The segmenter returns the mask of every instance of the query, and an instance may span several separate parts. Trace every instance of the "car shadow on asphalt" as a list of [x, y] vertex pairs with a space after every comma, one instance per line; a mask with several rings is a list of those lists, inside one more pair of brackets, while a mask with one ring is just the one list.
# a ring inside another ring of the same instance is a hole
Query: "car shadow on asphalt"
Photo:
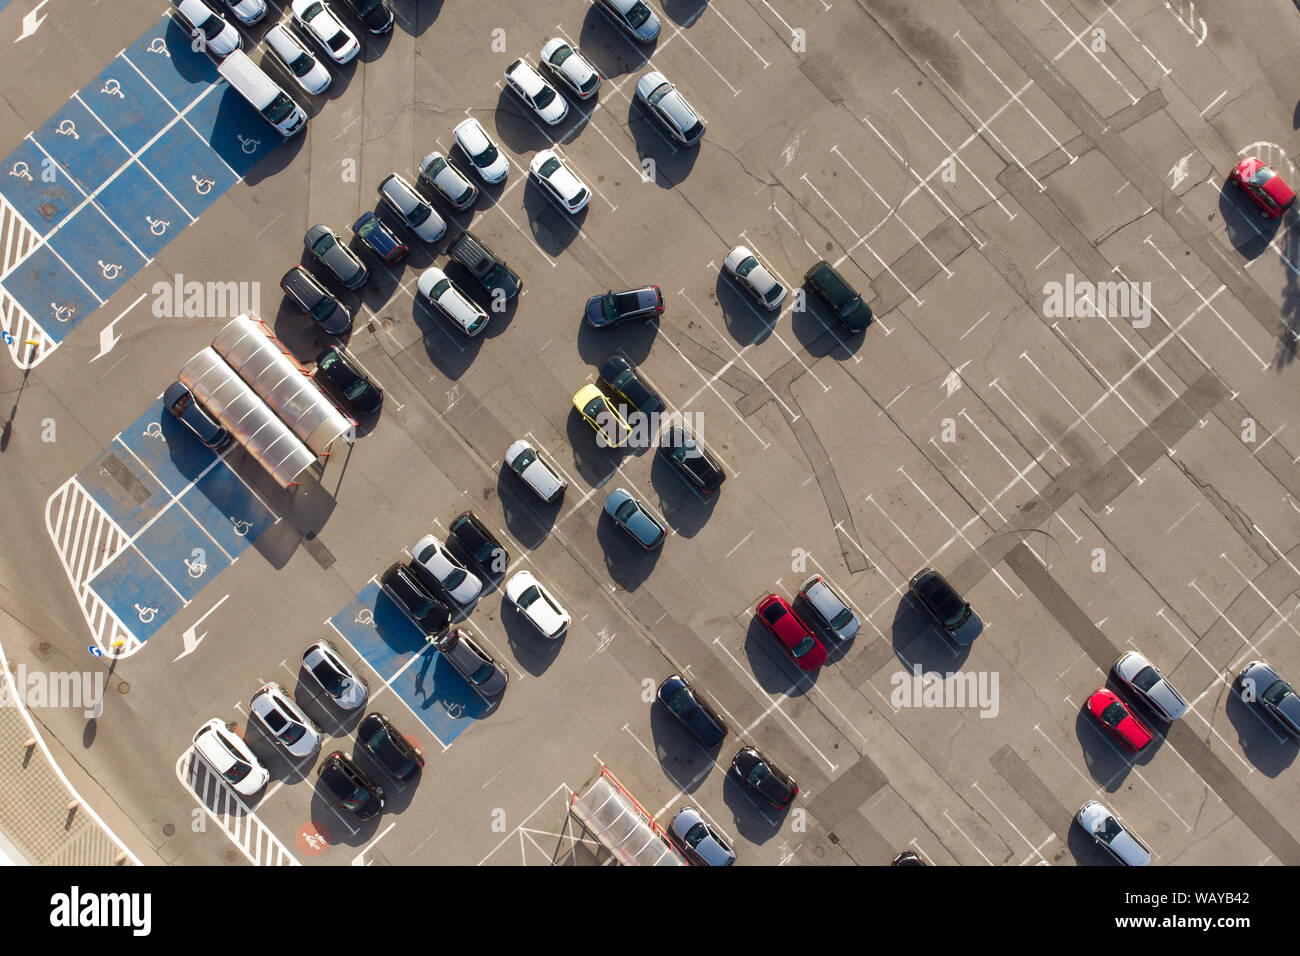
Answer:
[[596, 520], [597, 540], [601, 547], [605, 566], [615, 586], [624, 591], [633, 592], [646, 581], [655, 568], [664, 547], [668, 545], [672, 537], [671, 532], [660, 547], [650, 551], [645, 550], [603, 510], [603, 495], [597, 494], [601, 509]]
[[756, 615], [751, 615], [746, 630], [744, 648], [751, 672], [765, 692], [772, 695], [782, 695], [793, 698], [805, 695], [812, 689], [820, 675], [821, 668], [811, 672], [805, 672], [792, 661], [781, 642], [766, 629]]

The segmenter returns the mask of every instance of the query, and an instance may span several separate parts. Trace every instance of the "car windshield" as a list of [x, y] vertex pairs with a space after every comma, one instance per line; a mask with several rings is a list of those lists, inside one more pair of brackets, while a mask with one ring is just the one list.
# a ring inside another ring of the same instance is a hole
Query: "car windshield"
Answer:
[[436, 299], [439, 298], [448, 291], [451, 287], [450, 281], [446, 278], [436, 281], [431, 290], [431, 296]]
[[329, 372], [333, 370], [338, 365], [339, 361], [337, 353], [330, 351], [318, 360], [317, 369]]
[[539, 169], [539, 174], [543, 177], [548, 177], [561, 167], [561, 161], [556, 157], [550, 157]]
[[460, 568], [454, 568], [446, 577], [442, 582], [446, 588], [453, 590], [460, 586], [467, 578], [467, 571]]
[[364, 806], [370, 793], [363, 787], [356, 785], [341, 801], [345, 808], [351, 810], [357, 810]]
[[746, 777], [747, 782], [752, 786], [757, 788], [770, 773], [769, 769], [763, 762], [759, 761], [754, 766]]
[[804, 636], [794, 647], [791, 652], [793, 656], [797, 658], [802, 657], [811, 652], [816, 645], [816, 639], [810, 636]]
[[533, 98], [535, 106], [539, 109], [543, 109], [550, 105], [555, 99], [557, 94], [550, 86], [543, 86]]
[[845, 607], [831, 619], [830, 624], [833, 629], [838, 630], [848, 625], [853, 620], [853, 614], [851, 610]]
[[670, 84], [665, 82], [652, 91], [647, 99], [648, 105], [655, 106], [674, 88]]
[[380, 229], [380, 221], [376, 218], [371, 218], [363, 224], [357, 233], [362, 239], [369, 242], [382, 241], [383, 238], [382, 233], [375, 235], [376, 231]]
[[492, 663], [484, 662], [470, 677], [471, 682], [475, 684], [483, 684], [492, 677], [495, 672], [495, 668]]
[[435, 157], [428, 165], [425, 170], [425, 175], [429, 177], [436, 177], [448, 166], [447, 162], [441, 157]]
[[555, 50], [551, 57], [551, 63], [557, 67], [564, 63], [567, 59], [573, 55], [573, 50], [566, 45], [562, 45]]
[[205, 35], [207, 40], [212, 40], [222, 32], [225, 27], [225, 22], [215, 15], [211, 15], [195, 26]]
[[485, 285], [492, 288], [504, 288], [514, 284], [513, 276], [505, 263], [499, 263], [482, 279]]
[[638, 27], [645, 23], [651, 15], [650, 9], [643, 3], [638, 0], [629, 10], [626, 15], [627, 22], [633, 27]]
[[603, 412], [607, 410], [608, 406], [603, 398], [599, 397], [591, 400], [584, 408], [583, 412], [587, 417], [594, 420]]
[[342, 695], [347, 689], [349, 682], [348, 678], [340, 671], [335, 668], [327, 658], [318, 662], [312, 669], [313, 674], [327, 691], [334, 696]]
[[536, 585], [532, 585], [525, 589], [520, 595], [518, 602], [519, 607], [526, 609], [534, 603], [540, 596], [540, 591]]
[[1134, 677], [1132, 683], [1139, 689], [1145, 692], [1149, 691], [1162, 679], [1154, 667], [1148, 664], [1140, 670]]
[[286, 722], [281, 731], [277, 732], [277, 736], [287, 744], [291, 745], [298, 742], [305, 735], [306, 729], [304, 725], [295, 721], [290, 722]]
[[294, 113], [297, 107], [294, 101], [281, 91], [265, 109], [263, 116], [273, 125], [278, 125]]
[[1124, 832], [1118, 821], [1112, 816], [1108, 815], [1097, 833], [1098, 837], [1108, 844], [1114, 841], [1116, 837]]
[[616, 321], [619, 317], [619, 312], [616, 303], [616, 298], [613, 294], [608, 294], [601, 299], [601, 310], [605, 319], [609, 321]]
[[736, 274], [742, 277], [748, 276], [750, 272], [754, 270], [759, 264], [757, 259], [752, 255], [745, 258], [736, 266]]
[[774, 284], [764, 295], [765, 300], [768, 304], [772, 304], [780, 298], [784, 292], [783, 287], [779, 284]]
[[686, 833], [684, 838], [687, 844], [693, 848], [697, 848], [708, 836], [708, 829], [705, 823], [699, 822], [690, 828]]
[[1276, 706], [1285, 698], [1293, 692], [1290, 686], [1285, 680], [1277, 680], [1261, 695], [1261, 699]]
[[697, 120], [693, 125], [683, 131], [683, 135], [686, 139], [691, 140], [697, 139], [704, 129], [704, 125], [702, 121]]
[[414, 204], [404, 213], [407, 223], [412, 226], [419, 226], [427, 220], [432, 212], [432, 208], [429, 204], [414, 200]]
[[302, 15], [304, 20], [310, 21], [319, 15], [323, 10], [323, 3], [317, 2], [308, 5], [304, 10]]
[[862, 300], [860, 295], [856, 295], [844, 301], [839, 310], [840, 316], [848, 316], [852, 314], [860, 308], [862, 304]]
[[364, 17], [374, 12], [383, 5], [383, 0], [351, 0], [359, 17]]
[[1269, 167], [1261, 166], [1249, 177], [1250, 184], [1257, 186], [1262, 186], [1276, 175]]
[[297, 77], [303, 77], [312, 69], [315, 64], [311, 55], [302, 50], [292, 61], [289, 65], [291, 72]]
[[337, 52], [347, 46], [349, 37], [340, 30], [333, 35], [328, 42], [331, 49]]
[[327, 233], [319, 238], [312, 246], [312, 252], [321, 257], [337, 244], [332, 234]]
[[536, 453], [531, 449], [525, 449], [517, 456], [512, 467], [515, 472], [521, 475], [537, 458]]
[[251, 771], [251, 765], [241, 759], [236, 759], [234, 763], [223, 773], [223, 777], [232, 784], [243, 780]]
[[1105, 707], [1100, 716], [1101, 721], [1111, 727], [1118, 727], [1121, 722], [1128, 716], [1127, 710], [1121, 702], [1115, 701]]
[[365, 379], [357, 378], [343, 390], [349, 400], [356, 400], [368, 391], [369, 385]]
[[485, 168], [493, 164], [496, 160], [498, 156], [498, 152], [495, 146], [491, 142], [487, 142], [481, 152], [470, 157], [475, 165], [481, 168]]
[[684, 718], [693, 712], [696, 707], [691, 691], [688, 687], [683, 686], [673, 693], [667, 701], [668, 708], [676, 715]]

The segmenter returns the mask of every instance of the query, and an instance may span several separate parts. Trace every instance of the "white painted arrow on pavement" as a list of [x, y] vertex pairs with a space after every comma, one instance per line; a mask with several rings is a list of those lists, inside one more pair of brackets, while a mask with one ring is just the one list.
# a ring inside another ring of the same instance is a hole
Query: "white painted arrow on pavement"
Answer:
[[39, 12], [50, 0], [42, 0], [30, 12], [26, 14], [23, 20], [23, 32], [15, 39], [15, 43], [33, 35], [39, 28], [46, 18], [45, 14], [37, 16]]

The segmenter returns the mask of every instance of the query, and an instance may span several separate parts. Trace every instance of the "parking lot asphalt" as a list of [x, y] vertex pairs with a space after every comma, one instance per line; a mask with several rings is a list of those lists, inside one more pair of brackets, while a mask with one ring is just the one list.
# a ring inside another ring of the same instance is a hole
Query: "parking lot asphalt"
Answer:
[[[855, 0], [648, 0], [663, 26], [655, 44], [634, 43], [585, 0], [553, 4], [396, 0], [393, 33], [368, 37], [321, 97], [302, 93], [260, 40], [288, 7], [241, 31], [245, 48], [309, 113], [306, 132], [284, 142], [193, 49], [162, 1], [53, 3], [0, 64], [0, 386], [4, 399], [0, 629], [8, 659], [51, 672], [106, 671], [103, 714], [42, 706], [32, 714], [112, 799], [110, 823], [149, 858], [188, 864], [545, 864], [610, 858], [567, 808], [605, 766], [661, 825], [691, 805], [734, 844], [741, 864], [884, 864], [906, 849], [937, 865], [1099, 864], [1106, 858], [1072, 819], [1083, 801], [1100, 798], [1143, 838], [1157, 863], [1300, 864], [1300, 814], [1286, 787], [1298, 747], [1234, 683], [1245, 663], [1261, 658], [1300, 680], [1300, 480], [1295, 423], [1298, 258], [1293, 219], [1265, 220], [1226, 177], [1240, 157], [1257, 155], [1295, 185], [1296, 93], [1287, 51], [1300, 33], [1291, 4], [1265, 19], [1163, 0]], [[451, 129], [468, 116], [480, 119], [511, 165], [506, 180], [448, 219], [448, 236], [426, 245], [381, 212], [412, 249], [390, 268], [352, 241], [373, 276], [356, 294], [331, 286], [356, 317], [345, 348], [385, 390], [383, 411], [285, 490], [239, 448], [211, 453], [159, 401], [180, 367], [240, 311], [257, 314], [308, 370], [331, 338], [279, 293], [279, 276], [299, 262], [321, 275], [302, 243], [307, 227], [323, 222], [344, 236], [391, 171], [414, 181], [420, 159], [437, 148], [474, 179]], [[510, 675], [499, 700], [476, 693], [378, 587], [380, 573], [471, 508], [510, 552], [462, 623]], [[727, 470], [713, 497], [698, 496], [652, 448], [602, 449], [571, 400], [614, 353], [635, 364]], [[521, 295], [468, 339], [417, 295], [416, 278], [468, 227], [524, 278]], [[814, 673], [799, 671], [753, 615], [771, 591], [789, 598], [815, 572], [853, 602], [863, 626]], [[547, 128], [503, 84], [504, 67], [557, 36], [579, 47], [605, 77], [598, 95]], [[1131, 649], [1154, 661], [1191, 706], [1172, 726], [1135, 704], [1156, 740], [1133, 756], [1083, 709], [1101, 685], [1134, 700], [1109, 671]], [[233, 723], [272, 774], [259, 797], [240, 799], [192, 753], [192, 733], [214, 715]], [[248, 699], [268, 680], [284, 685], [327, 736], [322, 755], [295, 761], [250, 719]], [[939, 568], [984, 619], [977, 642], [957, 652], [906, 591], [924, 566]], [[332, 750], [351, 751], [388, 791], [383, 815], [360, 824], [316, 785], [315, 766]], [[636, 79], [653, 68], [672, 80], [708, 125], [698, 147], [675, 145], [635, 98]], [[384, 712], [427, 759], [418, 780], [399, 785], [361, 751], [354, 732], [368, 711]], [[299, 666], [305, 647], [327, 637], [370, 686], [365, 709], [340, 712]], [[686, 675], [728, 723], [727, 740], [706, 751], [653, 698], [670, 673]], [[542, 639], [504, 597], [504, 580], [521, 569], [533, 572], [573, 615], [561, 641]], [[581, 321], [590, 295], [658, 284], [666, 306], [658, 318], [600, 330]], [[771, 808], [726, 771], [742, 745], [756, 746], [800, 783], [790, 809]], [[822, 258], [861, 291], [876, 321], [854, 334], [800, 283]], [[553, 147], [593, 193], [584, 212], [570, 218], [527, 179], [530, 159]], [[792, 293], [777, 312], [761, 310], [720, 268], [729, 249], [743, 242]], [[669, 526], [663, 549], [646, 554], [602, 512], [606, 494], [622, 486]], [[544, 505], [502, 462], [515, 439], [530, 440], [569, 482], [562, 499]], [[22, 34], [29, 5], [0, 2], [0, 41]]]

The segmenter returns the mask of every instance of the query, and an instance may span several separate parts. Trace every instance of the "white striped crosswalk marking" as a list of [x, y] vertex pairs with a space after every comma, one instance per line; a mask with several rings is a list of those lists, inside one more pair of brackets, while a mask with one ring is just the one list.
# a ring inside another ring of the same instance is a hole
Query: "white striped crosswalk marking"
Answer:
[[177, 779], [250, 862], [256, 866], [297, 866], [301, 864], [293, 854], [237, 795], [234, 790], [199, 758], [191, 747], [181, 755], [176, 765]]

